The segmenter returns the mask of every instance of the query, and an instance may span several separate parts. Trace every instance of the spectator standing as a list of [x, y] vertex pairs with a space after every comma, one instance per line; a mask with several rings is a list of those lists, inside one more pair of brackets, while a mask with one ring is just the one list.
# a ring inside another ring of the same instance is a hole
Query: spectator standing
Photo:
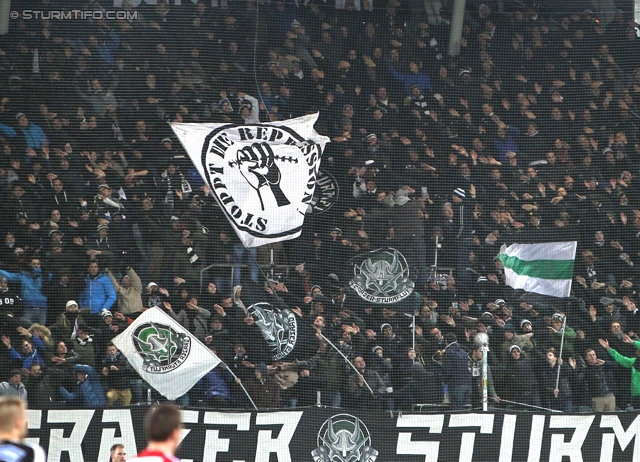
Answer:
[[57, 393], [56, 388], [52, 386], [49, 375], [43, 372], [41, 365], [33, 362], [24, 383], [29, 401], [29, 406], [33, 409], [45, 409], [51, 406]]
[[77, 364], [74, 368], [76, 375], [77, 382], [76, 387], [76, 391], [70, 393], [65, 387], [60, 387], [59, 390], [64, 400], [71, 405], [78, 405], [89, 408], [103, 408], [106, 404], [106, 399], [103, 387], [99, 377], [95, 370], [90, 366]]
[[8, 351], [10, 359], [17, 361], [21, 367], [27, 371], [30, 369], [32, 363], [37, 363], [43, 366], [45, 365], [44, 360], [45, 345], [39, 337], [31, 334], [27, 330], [20, 326], [18, 332], [27, 337], [22, 339], [20, 342], [20, 351], [18, 351], [12, 347], [10, 338], [2, 335], [2, 341], [9, 351]]
[[[280, 386], [273, 376], [268, 374], [267, 367], [264, 363], [257, 363], [253, 369], [253, 377], [242, 381], [251, 398], [257, 407], [263, 409], [276, 408], [280, 407]], [[235, 380], [241, 380], [239, 378]]]
[[374, 408], [379, 409], [381, 405], [381, 401], [379, 401], [379, 397], [385, 394], [387, 386], [384, 381], [376, 371], [367, 369], [366, 362], [362, 356], [355, 356], [352, 362], [358, 372], [352, 372], [348, 379], [348, 397], [347, 405], [357, 408]]
[[0, 276], [0, 329], [2, 333], [13, 331], [18, 327], [16, 323], [22, 314], [22, 305], [21, 300], [17, 293], [16, 293], [8, 287], [8, 278], [4, 276]]
[[449, 397], [452, 409], [461, 409], [465, 406], [471, 404], [472, 394], [472, 376], [468, 366], [469, 359], [468, 355], [457, 342], [457, 336], [453, 333], [449, 333], [445, 336], [446, 344], [443, 360], [443, 366], [444, 380], [448, 387]]
[[27, 390], [25, 386], [22, 382], [21, 372], [19, 369], [15, 369], [10, 372], [9, 380], [0, 383], [0, 396], [11, 396], [19, 398], [27, 402]]
[[105, 269], [106, 274], [112, 283], [117, 295], [117, 311], [126, 316], [135, 317], [141, 312], [143, 307], [142, 302], [142, 284], [140, 278], [132, 267], [127, 267], [126, 272], [119, 284], [110, 269]]
[[12, 282], [19, 282], [21, 286], [21, 296], [24, 306], [24, 317], [33, 322], [38, 322], [46, 326], [47, 318], [47, 298], [42, 291], [46, 280], [51, 280], [51, 275], [43, 275], [40, 258], [31, 258], [28, 270], [24, 270], [19, 273], [11, 273], [0, 269], [0, 275], [5, 277]]
[[211, 349], [216, 351], [219, 356], [226, 360], [232, 356], [232, 351], [231, 347], [232, 341], [232, 336], [229, 330], [224, 325], [224, 317], [216, 313], [209, 318], [209, 325], [210, 327], [202, 341]]
[[600, 345], [607, 350], [609, 354], [614, 360], [617, 363], [623, 367], [631, 369], [631, 381], [630, 385], [631, 399], [631, 404], [634, 409], [640, 409], [640, 372], [638, 368], [640, 364], [636, 365], [638, 357], [640, 354], [640, 341], [633, 341], [627, 335], [626, 338], [625, 343], [632, 343], [636, 349], [636, 358], [630, 358], [622, 355], [613, 348], [611, 348], [607, 340], [599, 339]]
[[219, 364], [202, 378], [200, 384], [204, 391], [204, 405], [216, 408], [221, 408], [228, 407], [231, 403], [231, 394], [228, 383], [229, 381], [233, 382], [233, 377], [222, 364]]
[[[585, 384], [591, 401], [591, 407], [593, 412], [614, 412], [616, 409], [616, 398], [613, 392], [613, 384], [611, 376], [607, 373], [612, 370], [614, 363], [597, 358], [597, 354], [593, 348], [589, 348], [584, 352], [586, 366], [584, 370], [580, 372], [581, 381]], [[572, 368], [576, 369], [574, 363], [571, 363]]]
[[[96, 115], [103, 117], [106, 115], [109, 106], [113, 107], [117, 106], [117, 101], [114, 93], [119, 83], [117, 79], [113, 79], [108, 87], [105, 88], [99, 78], [94, 78], [86, 82], [86, 87], [84, 90], [78, 85], [76, 85], [75, 89], [78, 96], [91, 105], [93, 110]], [[112, 30], [111, 33], [115, 35]]]
[[35, 151], [39, 150], [44, 146], [48, 145], [48, 139], [40, 126], [30, 122], [24, 113], [18, 112], [15, 117], [17, 124], [17, 130], [4, 124], [0, 124], [0, 132], [7, 137], [12, 138], [16, 138], [17, 144], [23, 151], [23, 159], [26, 160], [35, 153]]
[[[543, 406], [548, 408], [565, 412], [573, 412], [572, 393], [570, 382], [573, 370], [568, 364], [563, 367], [563, 359], [557, 357], [556, 352], [554, 348], [547, 348], [544, 359], [545, 364], [538, 367], [539, 371], [538, 376], [541, 389], [540, 392]], [[556, 389], [556, 382], [558, 378], [558, 373], [560, 373], [560, 380]]]
[[296, 370], [300, 373], [307, 370], [310, 384], [317, 391], [321, 391], [321, 400], [324, 405], [328, 405], [334, 407], [340, 407], [342, 402], [342, 391], [345, 375], [344, 371], [345, 367], [344, 360], [334, 349], [329, 347], [325, 340], [320, 340], [318, 350], [315, 355], [309, 361], [301, 361], [296, 364]]
[[442, 402], [442, 395], [436, 391], [440, 384], [435, 383], [435, 377], [433, 373], [426, 371], [424, 365], [419, 362], [414, 362], [410, 367], [411, 375], [404, 387], [397, 392], [396, 405], [400, 410], [411, 410], [413, 404], [428, 404], [426, 403], [439, 404]]
[[[100, 273], [98, 261], [92, 259], [88, 266], [87, 275], [85, 278], [85, 286], [84, 290], [80, 295], [80, 307], [89, 309], [91, 315], [100, 315], [103, 310], [110, 310], [117, 299], [115, 290], [109, 278], [105, 275]], [[99, 318], [93, 316], [94, 321]]]
[[537, 406], [541, 406], [538, 381], [535, 374], [536, 368], [532, 359], [523, 355], [520, 346], [514, 344], [510, 348], [510, 352], [511, 358], [505, 362], [505, 367], [508, 378], [508, 386], [515, 402], [527, 405]]
[[129, 384], [131, 367], [126, 359], [114, 344], [109, 344], [106, 349], [106, 355], [102, 362], [102, 374], [107, 391], [106, 395], [108, 407], [112, 407], [117, 402], [123, 406], [128, 406], [131, 401], [132, 395]]
[[192, 295], [186, 302], [183, 309], [178, 312], [175, 318], [184, 327], [192, 333], [199, 339], [203, 339], [206, 335], [208, 331], [208, 326], [207, 322], [211, 315], [210, 311], [198, 306], [198, 298]]
[[47, 373], [56, 385], [59, 385], [69, 387], [73, 385], [73, 369], [75, 364], [79, 363], [80, 357], [72, 348], [69, 352], [66, 342], [61, 340], [56, 343], [56, 351], [50, 359], [47, 369]]
[[74, 300], [68, 300], [66, 304], [65, 312], [60, 315], [56, 321], [50, 328], [53, 337], [57, 340], [62, 340], [69, 341], [76, 337], [80, 328], [87, 327], [79, 310], [78, 303]]
[[80, 358], [79, 363], [88, 365], [94, 368], [95, 362], [95, 349], [94, 338], [89, 333], [87, 328], [78, 327], [77, 334], [73, 344], [73, 348], [78, 354]]
[[[474, 389], [473, 391], [472, 402], [474, 408], [482, 405], [483, 393], [483, 358], [484, 352], [482, 346], [475, 346], [475, 348], [471, 351], [469, 364], [473, 379]], [[487, 362], [487, 389], [488, 399], [496, 403], [501, 402], [495, 390], [493, 378], [489, 364]]]

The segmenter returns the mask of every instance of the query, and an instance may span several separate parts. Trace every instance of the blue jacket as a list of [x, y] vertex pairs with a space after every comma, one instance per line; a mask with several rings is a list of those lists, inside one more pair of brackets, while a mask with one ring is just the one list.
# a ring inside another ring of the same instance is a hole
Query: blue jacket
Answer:
[[41, 148], [43, 143], [48, 143], [48, 138], [44, 133], [40, 126], [30, 123], [27, 128], [18, 128], [24, 136], [26, 141], [27, 147], [32, 149], [37, 150]]
[[448, 345], [445, 349], [443, 360], [443, 364], [444, 382], [450, 386], [460, 386], [469, 384], [470, 385], [472, 381], [472, 375], [469, 369], [469, 359], [468, 355], [460, 346], [457, 342], [455, 342]]
[[80, 296], [80, 308], [89, 308], [91, 313], [96, 314], [105, 309], [109, 311], [117, 299], [117, 295], [110, 279], [105, 274], [101, 274], [92, 279], [88, 275], [85, 279], [85, 289]]
[[[110, 65], [114, 65], [114, 59], [113, 52], [116, 51], [120, 44], [120, 37], [113, 31], [109, 31], [108, 38], [104, 37], [98, 44], [96, 48], [98, 53], [103, 60]], [[86, 47], [84, 41], [80, 39], [75, 44], [80, 48]]]
[[511, 151], [512, 152], [518, 153], [519, 149], [518, 144], [518, 138], [520, 135], [520, 131], [517, 127], [513, 126], [509, 126], [505, 135], [504, 139], [498, 138], [494, 141], [495, 146], [498, 153], [498, 160], [504, 164], [508, 162], [507, 152]]
[[43, 279], [51, 280], [51, 274], [44, 275], [42, 274], [37, 274], [32, 271], [23, 271], [19, 273], [11, 273], [0, 269], [0, 275], [5, 277], [12, 282], [20, 282], [21, 286], [21, 293], [20, 295], [25, 307], [36, 307], [47, 308], [47, 297], [42, 293], [43, 283]]
[[[40, 149], [43, 143], [47, 143], [48, 139], [41, 127], [33, 123], [29, 123], [28, 127], [24, 128], [20, 127], [18, 129], [24, 136], [27, 147], [35, 150]], [[4, 124], [0, 123], [0, 132], [4, 135], [10, 138], [14, 138], [17, 134], [16, 130], [11, 127]]]
[[78, 384], [78, 390], [72, 393], [68, 392], [64, 387], [58, 387], [63, 398], [70, 403], [81, 404], [85, 407], [89, 408], [102, 407], [106, 407], [106, 398], [104, 390], [99, 377], [95, 370], [91, 366], [85, 365], [77, 365], [73, 368], [75, 373], [82, 372], [87, 374], [85, 381]]
[[404, 91], [406, 96], [412, 96], [411, 87], [414, 85], [418, 85], [422, 94], [432, 92], [432, 87], [429, 75], [422, 73], [413, 74], [412, 72], [408, 73], [401, 73], [396, 70], [392, 63], [388, 67], [392, 76], [401, 83], [403, 84]]
[[10, 358], [16, 359], [22, 361], [22, 367], [28, 370], [30, 370], [32, 363], [40, 364], [44, 369], [45, 365], [43, 358], [45, 351], [45, 346], [41, 339], [35, 335], [34, 335], [29, 339], [33, 346], [33, 352], [27, 355], [20, 354], [13, 346], [9, 351]]
[[217, 368], [214, 368], [201, 379], [201, 384], [204, 390], [205, 397], [221, 396], [222, 397], [229, 400], [231, 399], [231, 394], [226, 380], [225, 379], [233, 381], [233, 377], [225, 370], [221, 370]]

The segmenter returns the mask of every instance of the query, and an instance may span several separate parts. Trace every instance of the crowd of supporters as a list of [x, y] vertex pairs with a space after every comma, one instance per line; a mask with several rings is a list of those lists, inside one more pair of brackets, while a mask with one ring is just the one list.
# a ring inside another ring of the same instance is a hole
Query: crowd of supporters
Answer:
[[[0, 228], [5, 243], [0, 249], [1, 393], [26, 394], [32, 408], [71, 402], [86, 406], [126, 405], [156, 398], [110, 341], [147, 308], [160, 307], [211, 348], [229, 365], [237, 380], [220, 365], [178, 402], [223, 407], [248, 407], [242, 384], [260, 408], [316, 404], [318, 390], [324, 405], [405, 409], [416, 403], [448, 404], [455, 409], [479, 402], [482, 352], [473, 340], [478, 331], [490, 335], [490, 399], [567, 411], [640, 408], [640, 348], [637, 279], [640, 263], [640, 52], [636, 25], [623, 10], [600, 17], [588, 11], [555, 15], [532, 2], [468, 2], [459, 55], [447, 56], [451, 6], [437, 1], [369, 0], [238, 2], [184, 4], [121, 2], [129, 20], [46, 20], [47, 13], [74, 8], [109, 11], [111, 3], [33, 0], [28, 8], [41, 11], [40, 19], [14, 19], [0, 42]], [[318, 112], [317, 132], [332, 138], [322, 156], [322, 168], [339, 186], [328, 207], [308, 214], [300, 239], [245, 250], [174, 135], [168, 122], [266, 123]], [[552, 300], [506, 287], [498, 251], [503, 243], [578, 240], [572, 298]], [[382, 247], [398, 248], [406, 258], [422, 304], [415, 317], [383, 307], [369, 306], [347, 290], [353, 256]], [[266, 301], [295, 310], [300, 322], [324, 334], [312, 338], [308, 353], [281, 363], [270, 361], [242, 297], [243, 286], [261, 291]], [[274, 268], [290, 267], [287, 278], [279, 278]], [[267, 265], [268, 283], [257, 265]]]

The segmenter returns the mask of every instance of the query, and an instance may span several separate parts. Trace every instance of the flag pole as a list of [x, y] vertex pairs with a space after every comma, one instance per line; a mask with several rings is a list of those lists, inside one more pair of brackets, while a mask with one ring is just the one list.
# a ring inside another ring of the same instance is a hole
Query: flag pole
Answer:
[[362, 376], [363, 377], [363, 381], [364, 383], [371, 393], [371, 394], [375, 395], [375, 393], [370, 386], [364, 377], [357, 369], [352, 363], [327, 337], [325, 337], [319, 330], [318, 333], [323, 340], [325, 341], [340, 354], [347, 364], [352, 367], [357, 374]]
[[504, 399], [501, 398], [500, 401], [501, 402], [522, 406], [543, 410], [557, 413], [561, 413], [562, 411], [552, 409], [539, 406], [532, 405], [524, 403], [517, 402]]
[[562, 355], [563, 351], [564, 339], [566, 328], [566, 320], [567, 316], [565, 315], [564, 314], [563, 321], [562, 332], [560, 349], [559, 354], [558, 360], [558, 365], [556, 381], [555, 389], [559, 389], [560, 372], [561, 366]]
[[225, 362], [221, 361], [220, 361], [234, 378], [235, 383], [236, 383], [240, 386], [251, 403], [254, 409], [257, 411], [258, 409], [247, 390], [246, 389], [242, 383], [242, 382], [233, 372]]
[[[413, 317], [413, 322], [412, 327], [413, 325], [412, 332], [412, 347], [415, 353], [416, 334], [416, 317], [415, 312], [414, 310]], [[412, 361], [415, 362], [415, 359]]]
[[[236, 381], [242, 388], [245, 393], [251, 402], [251, 403], [256, 410], [258, 409], [249, 395], [243, 384], [241, 382], [229, 368], [225, 363], [225, 366], [234, 377]], [[269, 279], [265, 273], [259, 265], [257, 261], [251, 253], [252, 252], [248, 251], [249, 255], [267, 283], [269, 285]], [[276, 290], [272, 288], [272, 293], [278, 300], [283, 301], [278, 295]], [[273, 275], [273, 249], [271, 249], [271, 265], [272, 277]], [[245, 250], [250, 250], [242, 243], [241, 243], [245, 249]]]

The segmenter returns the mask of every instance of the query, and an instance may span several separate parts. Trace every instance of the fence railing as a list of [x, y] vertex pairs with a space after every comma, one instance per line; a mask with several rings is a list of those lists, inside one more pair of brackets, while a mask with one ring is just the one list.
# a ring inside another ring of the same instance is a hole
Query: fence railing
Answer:
[[[215, 264], [212, 264], [204, 268], [200, 272], [200, 284], [199, 289], [202, 294], [206, 274], [213, 269], [223, 268], [227, 268], [229, 272], [229, 280], [232, 284], [234, 276], [234, 270], [237, 268], [241, 270], [250, 266], [246, 264], [220, 263]], [[295, 269], [296, 265], [281, 265], [263, 264], [258, 266], [262, 271], [265, 274], [270, 277], [274, 277], [276, 279], [280, 279], [283, 275], [285, 279], [289, 277], [290, 271]]]
[[[223, 268], [227, 268], [229, 272], [229, 282], [232, 284], [234, 276], [234, 272], [235, 268], [243, 269], [250, 266], [246, 264], [220, 263], [212, 264], [204, 268], [200, 271], [199, 292], [202, 293], [204, 288], [205, 275], [213, 269]], [[258, 265], [262, 272], [268, 276], [277, 279], [283, 278], [288, 279], [290, 272], [295, 269], [296, 265], [284, 265], [262, 264], [263, 265]], [[454, 268], [450, 267], [436, 267], [432, 264], [430, 267], [430, 273], [437, 269], [438, 274], [442, 274], [447, 273], [451, 276], [453, 276]]]

